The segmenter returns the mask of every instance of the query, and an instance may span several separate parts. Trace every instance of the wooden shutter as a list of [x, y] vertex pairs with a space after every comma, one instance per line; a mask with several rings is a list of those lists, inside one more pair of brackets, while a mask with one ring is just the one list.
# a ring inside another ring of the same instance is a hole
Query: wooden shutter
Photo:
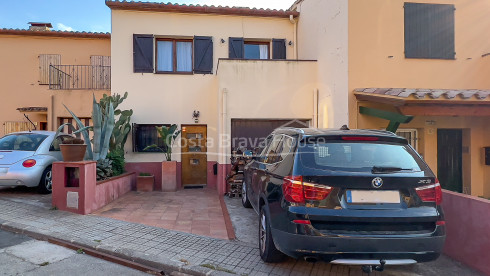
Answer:
[[213, 68], [213, 44], [212, 37], [208, 37], [196, 36], [194, 39], [194, 73], [207, 74], [212, 74]]
[[[34, 128], [30, 122], [16, 121], [8, 121], [4, 122], [4, 135], [15, 132], [24, 131], [33, 130]], [[37, 122], [35, 122], [34, 123], [37, 127]]]
[[272, 42], [272, 59], [286, 59], [286, 40], [284, 39], [273, 39]]
[[50, 84], [49, 73], [50, 69], [50, 65], [61, 65], [61, 55], [57, 54], [40, 54], [39, 57], [39, 69], [40, 75], [39, 84]]
[[91, 87], [94, 89], [110, 89], [110, 82], [111, 74], [110, 76], [111, 56], [105, 56], [93, 55], [95, 56], [90, 56], [90, 60], [92, 68], [92, 82], [93, 82]]
[[144, 73], [153, 73], [153, 49], [154, 45], [153, 40], [153, 35], [135, 34], [133, 36], [133, 67], [135, 73], [139, 72]]
[[455, 58], [455, 44], [454, 5], [441, 4], [405, 3], [404, 7], [405, 39], [405, 58], [453, 59]]
[[229, 40], [229, 58], [244, 58], [244, 39], [242, 38], [236, 38], [230, 37]]

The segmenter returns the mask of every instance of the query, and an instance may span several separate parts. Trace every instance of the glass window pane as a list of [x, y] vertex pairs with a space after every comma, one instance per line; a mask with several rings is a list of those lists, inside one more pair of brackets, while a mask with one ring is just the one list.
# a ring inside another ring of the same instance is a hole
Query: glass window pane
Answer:
[[192, 42], [177, 42], [176, 44], [177, 56], [177, 71], [182, 72], [191, 72], [192, 70]]
[[245, 44], [244, 47], [244, 58], [247, 59], [260, 59], [260, 49], [259, 45], [255, 44]]
[[173, 71], [173, 42], [169, 41], [157, 41], [157, 71]]

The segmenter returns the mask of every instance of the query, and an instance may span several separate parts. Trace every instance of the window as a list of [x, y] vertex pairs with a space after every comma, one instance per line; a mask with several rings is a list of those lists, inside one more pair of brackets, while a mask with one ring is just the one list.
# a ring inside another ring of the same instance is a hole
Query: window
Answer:
[[69, 138], [73, 138], [70, 136], [62, 135], [64, 136], [59, 136], [54, 139], [51, 145], [49, 150], [52, 151], [60, 151], [60, 143], [61, 145], [63, 141]]
[[418, 150], [417, 140], [418, 142], [417, 130], [415, 129], [399, 129], [396, 131], [396, 135], [403, 137], [406, 139], [407, 139], [408, 143], [416, 150]]
[[[49, 85], [50, 83], [50, 75], [49, 73], [51, 64], [52, 65], [60, 65], [61, 63], [61, 55], [55, 54], [40, 54], [39, 57], [39, 63], [40, 75], [39, 84], [45, 85]], [[53, 78], [52, 79], [51, 84], [57, 84], [55, 81], [54, 74], [52, 74]]]
[[244, 44], [244, 58], [247, 59], [269, 59], [269, 43], [267, 42], [263, 42], [245, 41]]
[[[229, 37], [229, 58], [261, 59], [270, 59], [270, 50], [271, 42], [265, 41], [259, 41], [247, 40], [243, 38], [239, 38]], [[272, 59], [286, 59], [286, 39], [272, 39]]]
[[110, 89], [111, 71], [111, 56], [104, 56], [94, 55], [90, 57], [90, 61], [92, 68], [92, 79], [93, 85], [92, 85], [94, 89]]
[[[193, 72], [197, 74], [212, 74], [213, 68], [213, 44], [212, 37], [200, 36], [196, 36], [192, 39], [175, 39], [157, 38], [154, 43], [154, 36], [149, 34], [133, 34], [133, 72], [138, 73], [184, 73], [188, 74]], [[154, 60], [156, 64], [154, 69]], [[155, 49], [155, 57], [154, 54], [154, 47]]]
[[155, 148], [156, 149], [143, 150], [147, 147], [152, 145], [156, 145], [160, 148], [164, 148], [165, 146], [164, 142], [160, 137], [155, 127], [159, 127], [163, 125], [168, 127], [171, 125], [165, 124], [133, 124], [133, 133], [132, 137], [133, 141], [133, 152], [162, 152]]
[[[69, 123], [73, 125], [77, 130], [78, 128], [78, 126], [76, 121], [71, 117], [59, 117], [59, 125], [58, 127], [65, 123]], [[85, 126], [91, 126], [92, 124], [92, 119], [89, 117], [81, 117], [80, 120], [84, 125]], [[65, 126], [63, 130], [64, 134], [65, 133], [71, 134], [73, 132], [71, 128], [69, 126]]]
[[29, 151], [36, 151], [39, 146], [48, 136], [40, 134], [32, 133], [24, 134], [14, 134], [5, 136], [0, 139], [0, 150], [8, 150]]
[[156, 44], [156, 72], [183, 72], [192, 73], [192, 40], [163, 39], [157, 39]]
[[454, 5], [442, 4], [434, 4], [412, 3], [407, 2], [404, 6], [405, 36], [405, 58], [449, 59], [455, 59], [455, 44]]
[[273, 163], [278, 162], [278, 147], [280, 146], [282, 139], [283, 135], [275, 135], [272, 139], [271, 143], [263, 153], [263, 159], [261, 161], [265, 163]]

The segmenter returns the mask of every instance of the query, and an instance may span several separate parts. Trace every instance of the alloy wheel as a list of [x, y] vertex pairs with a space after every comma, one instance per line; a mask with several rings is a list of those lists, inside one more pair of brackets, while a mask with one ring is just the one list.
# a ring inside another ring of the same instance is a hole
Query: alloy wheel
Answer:
[[51, 191], [52, 189], [52, 172], [51, 170], [46, 173], [45, 182], [45, 184], [46, 190]]
[[264, 253], [265, 251], [266, 244], [267, 240], [266, 229], [266, 221], [265, 214], [262, 212], [260, 220], [259, 232], [260, 248], [261, 252]]

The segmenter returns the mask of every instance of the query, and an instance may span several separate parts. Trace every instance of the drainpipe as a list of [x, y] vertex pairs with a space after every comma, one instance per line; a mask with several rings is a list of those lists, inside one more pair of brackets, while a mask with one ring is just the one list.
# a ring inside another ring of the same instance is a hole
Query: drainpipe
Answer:
[[318, 97], [319, 93], [318, 89], [315, 88], [313, 91], [313, 127], [318, 128]]
[[[226, 136], [227, 134], [228, 136], [227, 127], [227, 100], [228, 92], [226, 88], [223, 88], [222, 91], [222, 135], [223, 143], [224, 145], [224, 140]], [[221, 164], [226, 164], [227, 162], [226, 156], [227, 152], [227, 148], [222, 148], [223, 154], [221, 158], [222, 158], [222, 160]]]
[[51, 95], [51, 106], [50, 110], [51, 116], [51, 120], [48, 120], [49, 123], [50, 121], [50, 127], [49, 125], [48, 130], [50, 130], [54, 131], [56, 127], [55, 118], [54, 101], [54, 95]]
[[297, 40], [297, 22], [291, 14], [289, 18], [291, 23], [294, 24], [294, 28], [293, 43], [293, 59], [297, 59], [298, 57]]

